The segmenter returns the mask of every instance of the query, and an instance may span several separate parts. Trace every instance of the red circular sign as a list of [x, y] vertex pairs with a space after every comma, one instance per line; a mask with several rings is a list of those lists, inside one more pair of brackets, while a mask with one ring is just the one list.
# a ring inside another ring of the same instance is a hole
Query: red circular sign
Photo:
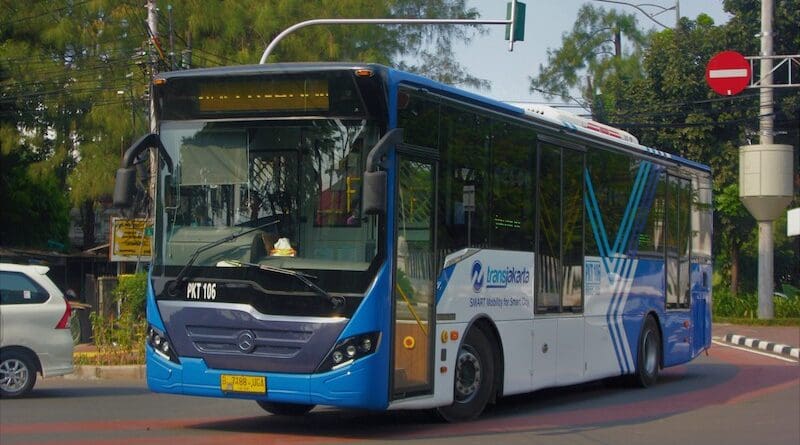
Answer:
[[752, 72], [750, 64], [741, 53], [733, 51], [723, 51], [711, 58], [706, 68], [705, 77], [708, 84], [716, 93], [723, 95], [734, 95], [739, 93], [749, 85]]

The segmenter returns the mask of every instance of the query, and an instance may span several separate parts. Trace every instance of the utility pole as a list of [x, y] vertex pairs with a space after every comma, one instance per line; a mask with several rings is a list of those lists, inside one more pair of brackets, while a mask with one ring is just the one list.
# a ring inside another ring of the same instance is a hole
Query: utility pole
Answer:
[[[761, 30], [760, 78], [758, 82], [760, 90], [759, 129], [760, 140], [758, 145], [743, 146], [740, 150], [740, 166], [739, 195], [744, 205], [757, 221], [759, 230], [758, 255], [758, 318], [771, 320], [774, 316], [773, 298], [774, 286], [774, 242], [773, 223], [780, 215], [792, 199], [793, 151], [792, 145], [774, 144], [773, 91], [774, 87], [773, 72], [773, 44], [772, 29], [774, 0], [763, 0], [761, 12]], [[791, 73], [787, 85], [791, 83]], [[787, 67], [791, 70], [791, 61]]]
[[[773, 0], [762, 0], [761, 15], [761, 53], [763, 57], [760, 62], [761, 82], [765, 87], [760, 90], [760, 145], [773, 144], [774, 138], [774, 131], [772, 73], [773, 60], [769, 57], [773, 55], [772, 23], [773, 19]], [[759, 237], [758, 258], [758, 316], [762, 319], [772, 319], [774, 315], [773, 299], [774, 281], [774, 247], [773, 220], [764, 221], [758, 220]]]
[[[155, 106], [153, 86], [153, 80], [157, 72], [158, 64], [157, 46], [158, 32], [158, 12], [155, 0], [147, 0], [147, 19], [150, 41], [150, 64], [151, 66], [149, 84], [149, 96], [150, 108], [149, 112], [150, 132], [157, 133], [157, 127], [155, 115]], [[149, 159], [150, 163], [148, 189], [148, 195], [150, 198], [150, 206], [154, 207], [156, 200], [156, 180], [158, 172], [159, 160], [158, 154], [156, 148], [150, 148]], [[146, 214], [149, 220], [150, 212], [150, 207], [149, 206]], [[136, 268], [139, 272], [139, 263], [137, 260]]]

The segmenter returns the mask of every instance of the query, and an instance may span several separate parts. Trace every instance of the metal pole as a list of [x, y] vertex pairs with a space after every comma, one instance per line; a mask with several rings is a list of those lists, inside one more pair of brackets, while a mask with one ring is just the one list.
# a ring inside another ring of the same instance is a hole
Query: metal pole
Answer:
[[512, 52], [514, 45], [514, 39], [515, 25], [514, 20], [516, 12], [517, 5], [516, 0], [512, 0], [511, 5], [510, 19], [511, 23], [509, 25], [509, 51]]
[[759, 297], [758, 308], [758, 319], [772, 319], [774, 315], [773, 298], [774, 247], [773, 234], [773, 221], [758, 221], [759, 234], [758, 253], [759, 262], [758, 269], [758, 293]]
[[[774, 137], [773, 100], [772, 78], [773, 52], [772, 27], [773, 11], [773, 0], [762, 0], [761, 17], [761, 51], [760, 72], [762, 88], [760, 92], [760, 145], [773, 144]], [[767, 221], [758, 221], [759, 230], [758, 277], [758, 315], [760, 319], [770, 319], [774, 317], [773, 305], [774, 271], [773, 262], [774, 250], [772, 220]]]
[[[153, 85], [153, 79], [157, 71], [158, 66], [154, 46], [158, 37], [158, 13], [155, 0], [148, 0], [147, 6], [148, 12], [148, 25], [151, 36], [151, 77], [149, 82], [150, 98], [150, 108], [149, 112], [150, 132], [157, 133], [157, 126], [155, 112], [155, 105]], [[157, 150], [151, 147], [149, 156], [150, 162], [148, 191], [151, 201], [151, 205], [155, 205], [156, 199], [156, 178], [158, 173], [159, 159]], [[138, 260], [137, 262], [137, 273], [138, 271]], [[151, 213], [147, 212], [148, 216]]]

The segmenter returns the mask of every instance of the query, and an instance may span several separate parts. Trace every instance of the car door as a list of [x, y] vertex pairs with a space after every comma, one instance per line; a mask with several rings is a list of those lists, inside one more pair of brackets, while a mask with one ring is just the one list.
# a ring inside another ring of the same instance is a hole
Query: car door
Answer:
[[58, 321], [60, 315], [54, 305], [45, 304], [51, 297], [49, 293], [24, 273], [15, 271], [0, 271], [0, 317], [0, 345], [4, 346], [15, 345], [25, 346], [37, 352], [41, 352], [45, 333], [51, 331]]

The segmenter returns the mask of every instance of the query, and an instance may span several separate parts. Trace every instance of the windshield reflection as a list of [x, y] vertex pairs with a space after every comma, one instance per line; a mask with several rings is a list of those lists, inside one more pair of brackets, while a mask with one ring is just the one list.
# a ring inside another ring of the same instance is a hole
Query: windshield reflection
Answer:
[[293, 269], [366, 271], [377, 252], [376, 217], [361, 218], [361, 176], [364, 169], [365, 151], [378, 140], [378, 130], [366, 120], [313, 119], [240, 122], [162, 122], [161, 139], [176, 165], [174, 175], [162, 177], [162, 235], [157, 241], [156, 265], [183, 266], [199, 247], [238, 232], [270, 222], [275, 222], [267, 228], [222, 244], [202, 253], [196, 260], [196, 266], [233, 266], [240, 261]]

